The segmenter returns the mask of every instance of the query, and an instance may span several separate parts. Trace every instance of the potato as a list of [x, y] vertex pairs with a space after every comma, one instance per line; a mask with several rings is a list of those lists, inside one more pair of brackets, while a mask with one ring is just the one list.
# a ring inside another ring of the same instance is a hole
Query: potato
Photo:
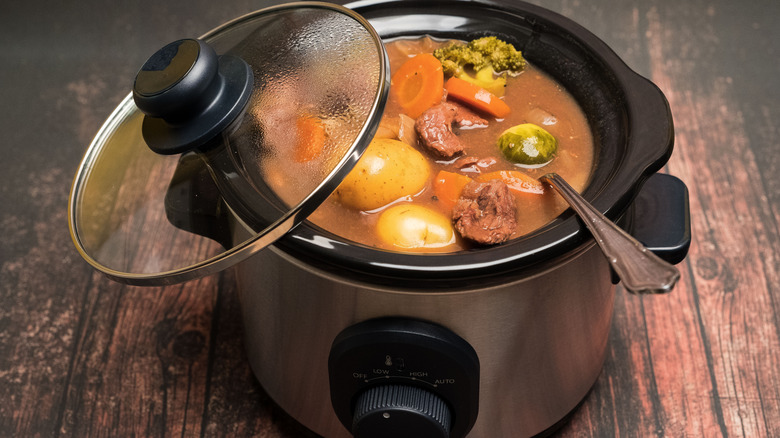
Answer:
[[424, 248], [439, 248], [455, 243], [455, 234], [450, 219], [442, 214], [422, 206], [405, 203], [388, 208], [380, 214], [377, 224], [377, 233], [381, 240], [391, 246], [405, 249]]
[[408, 145], [398, 140], [382, 138], [373, 140], [354, 168], [335, 191], [336, 198], [344, 205], [363, 211], [375, 210], [401, 198], [419, 193], [426, 186], [430, 173], [430, 167], [426, 159], [420, 152]]

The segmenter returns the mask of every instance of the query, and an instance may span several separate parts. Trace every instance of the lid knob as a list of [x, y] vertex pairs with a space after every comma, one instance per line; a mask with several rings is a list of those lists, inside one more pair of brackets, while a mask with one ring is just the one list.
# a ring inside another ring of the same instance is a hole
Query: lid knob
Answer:
[[241, 114], [251, 94], [253, 82], [253, 74], [248, 64], [238, 57], [227, 55], [218, 56], [212, 47], [198, 39], [183, 39], [169, 44], [158, 51], [145, 62], [136, 76], [133, 88], [133, 98], [137, 106], [145, 115], [142, 131], [145, 140], [150, 149], [161, 154], [177, 154], [208, 145]]

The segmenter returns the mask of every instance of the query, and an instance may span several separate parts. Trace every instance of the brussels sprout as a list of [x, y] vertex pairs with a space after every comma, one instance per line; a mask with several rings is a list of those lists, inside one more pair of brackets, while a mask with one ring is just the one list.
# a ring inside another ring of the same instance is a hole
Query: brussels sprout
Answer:
[[551, 161], [557, 151], [557, 140], [548, 131], [534, 124], [528, 123], [514, 126], [506, 130], [498, 139], [498, 145], [506, 158], [510, 161], [521, 166], [532, 167], [539, 167]]

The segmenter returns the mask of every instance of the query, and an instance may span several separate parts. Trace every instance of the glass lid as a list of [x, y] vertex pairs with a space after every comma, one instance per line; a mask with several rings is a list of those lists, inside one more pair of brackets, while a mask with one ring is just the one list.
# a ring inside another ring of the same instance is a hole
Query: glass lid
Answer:
[[137, 74], [132, 94], [125, 99], [104, 124], [89, 147], [74, 180], [69, 202], [69, 225], [76, 248], [91, 265], [118, 282], [142, 285], [170, 284], [212, 274], [241, 261], [274, 242], [307, 217], [334, 190], [358, 160], [376, 131], [389, 88], [387, 57], [380, 38], [366, 20], [345, 7], [319, 2], [297, 2], [269, 8], [238, 18], [197, 39], [184, 39], [167, 45], [148, 60]]

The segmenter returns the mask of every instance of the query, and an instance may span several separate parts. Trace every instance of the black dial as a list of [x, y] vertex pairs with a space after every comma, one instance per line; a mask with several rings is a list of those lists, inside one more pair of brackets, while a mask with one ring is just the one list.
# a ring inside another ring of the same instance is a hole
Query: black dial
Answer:
[[417, 387], [402, 385], [383, 385], [368, 389], [359, 396], [356, 403], [352, 429], [353, 435], [357, 438], [450, 438], [451, 419], [450, 409], [441, 398], [430, 392]]
[[361, 322], [342, 331], [334, 340], [329, 359], [331, 399], [335, 411], [342, 424], [358, 438], [412, 437], [431, 438], [464, 438], [477, 419], [479, 388], [479, 361], [475, 351], [465, 340], [445, 327], [425, 321], [402, 318], [380, 318]]

